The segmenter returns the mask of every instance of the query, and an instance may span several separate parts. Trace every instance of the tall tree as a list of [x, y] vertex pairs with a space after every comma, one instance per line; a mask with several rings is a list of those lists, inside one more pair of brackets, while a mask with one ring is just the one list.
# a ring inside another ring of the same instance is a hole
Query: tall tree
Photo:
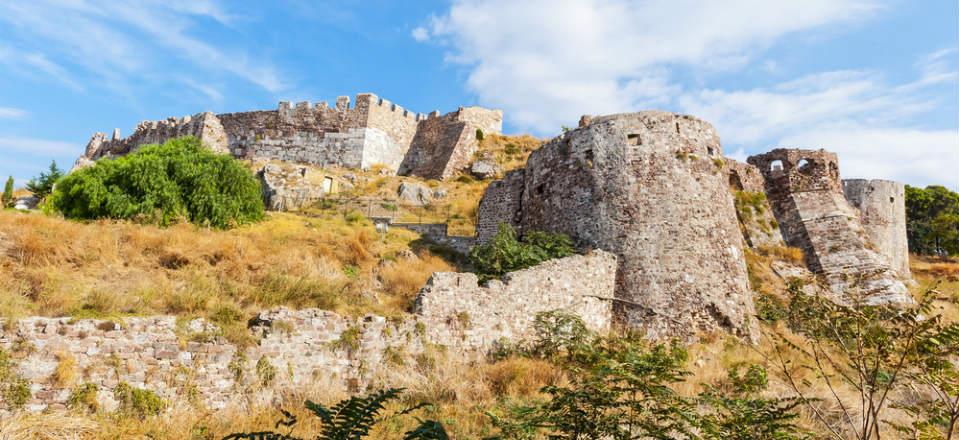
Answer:
[[910, 251], [921, 254], [952, 255], [959, 254], [959, 194], [941, 186], [933, 185], [922, 188], [913, 187], [906, 185], [907, 231]]
[[13, 204], [13, 200], [14, 180], [12, 176], [9, 176], [6, 182], [2, 196], [2, 199], [0, 199], [0, 207], [6, 208], [9, 207]]
[[52, 160], [47, 172], [43, 172], [37, 177], [29, 181], [26, 186], [26, 189], [33, 193], [38, 199], [43, 199], [51, 193], [55, 184], [64, 174], [57, 166], [56, 162]]

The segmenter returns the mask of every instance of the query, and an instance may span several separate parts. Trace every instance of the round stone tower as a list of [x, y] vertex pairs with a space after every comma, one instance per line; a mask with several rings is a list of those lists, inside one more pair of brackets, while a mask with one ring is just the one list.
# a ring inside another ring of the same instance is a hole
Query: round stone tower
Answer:
[[859, 210], [862, 224], [870, 241], [889, 261], [891, 266], [903, 278], [910, 278], [908, 246], [906, 229], [905, 192], [904, 184], [898, 182], [886, 180], [844, 179], [842, 182], [844, 195], [851, 205]]
[[[619, 255], [615, 308], [627, 326], [644, 330], [650, 338], [691, 337], [700, 331], [723, 329], [746, 339], [755, 340], [758, 334], [743, 252], [743, 245], [717, 133], [710, 123], [688, 116], [653, 111], [594, 117], [579, 128], [556, 138], [531, 154], [525, 169], [503, 180], [515, 188], [510, 193], [508, 215], [499, 215], [523, 231], [542, 230], [567, 233], [582, 246], [603, 249]], [[495, 210], [492, 200], [481, 205], [480, 217]]]

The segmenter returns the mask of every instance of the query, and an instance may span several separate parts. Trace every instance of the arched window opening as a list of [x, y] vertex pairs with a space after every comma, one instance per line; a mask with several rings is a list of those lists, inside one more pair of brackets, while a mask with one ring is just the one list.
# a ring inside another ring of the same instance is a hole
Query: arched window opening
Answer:
[[770, 171], [774, 173], [780, 173], [784, 171], [784, 167], [783, 162], [782, 160], [775, 160], [770, 163]]
[[803, 174], [808, 175], [812, 175], [816, 167], [814, 161], [807, 159], [803, 158], [798, 162], [797, 167], [798, 171]]

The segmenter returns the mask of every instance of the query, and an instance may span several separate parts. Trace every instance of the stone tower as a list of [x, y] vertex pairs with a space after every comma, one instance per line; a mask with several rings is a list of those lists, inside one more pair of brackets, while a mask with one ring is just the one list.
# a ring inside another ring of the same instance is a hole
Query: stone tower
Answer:
[[749, 157], [748, 162], [757, 167], [764, 176], [767, 196], [787, 244], [802, 249], [809, 269], [824, 276], [834, 294], [842, 294], [861, 277], [861, 286], [872, 302], [910, 303], [911, 299], [904, 284], [898, 280], [888, 260], [869, 246], [868, 238], [857, 211], [846, 201], [839, 176], [838, 158], [835, 154], [822, 150], [780, 149]]
[[859, 210], [862, 224], [870, 241], [889, 262], [893, 269], [897, 271], [901, 278], [910, 278], [908, 244], [906, 228], [905, 197], [905, 189], [902, 183], [886, 180], [844, 179], [842, 183], [845, 197], [851, 205]]
[[743, 254], [743, 243], [725, 171], [718, 134], [710, 124], [689, 116], [654, 111], [595, 117], [532, 153], [524, 169], [514, 171], [488, 189], [479, 207], [478, 240], [488, 240], [500, 222], [510, 223], [520, 231], [542, 230], [567, 233], [581, 246], [608, 250], [620, 256], [615, 306], [621, 320], [629, 327], [645, 330], [651, 338], [692, 337], [696, 332], [723, 329], [746, 339], [756, 340], [758, 332]]

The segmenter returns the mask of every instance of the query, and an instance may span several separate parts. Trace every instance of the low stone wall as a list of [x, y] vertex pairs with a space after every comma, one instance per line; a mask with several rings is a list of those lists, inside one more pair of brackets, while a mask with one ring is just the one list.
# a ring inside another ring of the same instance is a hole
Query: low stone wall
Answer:
[[[90, 382], [99, 388], [98, 401], [106, 411], [116, 407], [112, 392], [120, 382], [151, 390], [168, 401], [196, 400], [213, 409], [244, 398], [267, 403], [278, 393], [311, 385], [357, 392], [375, 380], [387, 381], [399, 366], [413, 363], [413, 358], [436, 346], [444, 346], [448, 355], [466, 361], [484, 355], [499, 340], [519, 341], [531, 335], [533, 319], [538, 313], [559, 309], [580, 315], [591, 329], [605, 332], [611, 320], [610, 303], [596, 297], [612, 297], [616, 274], [616, 258], [610, 254], [596, 250], [590, 255], [566, 257], [507, 275], [503, 281], [491, 281], [487, 287], [480, 287], [474, 274], [436, 273], [418, 295], [415, 314], [397, 322], [373, 315], [354, 318], [314, 309], [296, 311], [280, 308], [258, 314], [248, 327], [257, 343], [243, 349], [221, 338], [217, 327], [200, 319], [180, 323], [173, 316], [139, 317], [110, 320], [35, 317], [9, 322], [0, 319], [0, 347], [12, 354], [17, 373], [29, 382], [31, 395], [24, 409], [35, 411], [65, 407], [74, 386]], [[0, 415], [10, 412], [6, 402], [0, 402]]]
[[468, 347], [488, 347], [500, 340], [516, 341], [531, 338], [535, 316], [542, 312], [558, 310], [580, 316], [591, 330], [602, 332], [609, 331], [612, 319], [612, 299], [615, 288], [617, 260], [615, 255], [601, 251], [595, 251], [587, 255], [569, 257], [545, 262], [532, 268], [507, 274], [502, 280], [491, 280], [484, 286], [480, 286], [476, 275], [471, 273], [435, 273], [418, 295], [414, 308], [416, 314], [427, 321], [446, 324], [427, 326], [426, 332], [427, 339], [449, 345], [463, 344]]
[[467, 255], [476, 241], [475, 237], [463, 236], [452, 236], [448, 234], [448, 224], [444, 223], [438, 223], [434, 224], [428, 223], [392, 223], [392, 226], [411, 230], [420, 234], [422, 238], [436, 244], [446, 246], [460, 254]]

